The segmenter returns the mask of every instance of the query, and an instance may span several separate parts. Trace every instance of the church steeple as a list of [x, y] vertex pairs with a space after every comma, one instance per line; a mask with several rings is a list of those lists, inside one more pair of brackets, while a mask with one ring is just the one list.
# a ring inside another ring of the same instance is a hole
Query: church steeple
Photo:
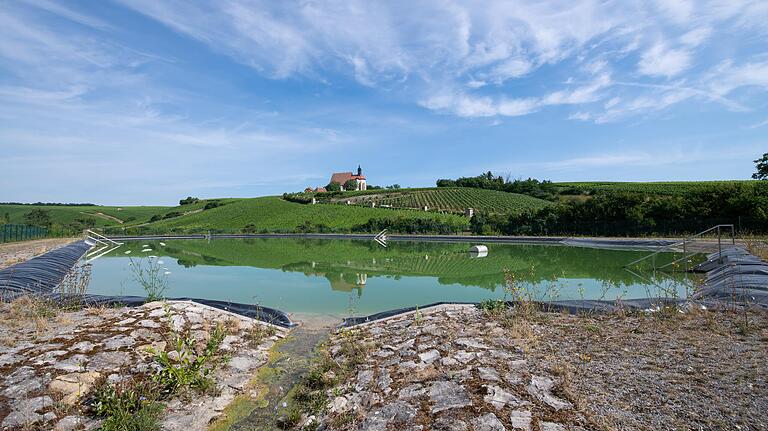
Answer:
[[359, 164], [357, 171], [357, 176], [362, 176], [362, 170], [360, 165]]

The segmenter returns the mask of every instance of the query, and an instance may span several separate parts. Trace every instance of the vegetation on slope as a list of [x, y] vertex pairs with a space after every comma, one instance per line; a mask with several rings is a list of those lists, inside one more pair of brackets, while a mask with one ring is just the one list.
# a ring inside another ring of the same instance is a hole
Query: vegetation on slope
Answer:
[[760, 182], [732, 182], [713, 185], [707, 185], [692, 189], [686, 193], [670, 195], [616, 190], [603, 190], [583, 200], [568, 200], [557, 205], [526, 213], [505, 215], [479, 214], [472, 221], [472, 229], [474, 233], [531, 234], [567, 235], [576, 234], [599, 236], [632, 236], [652, 234], [665, 235], [679, 235], [696, 233], [717, 224], [734, 224], [739, 233], [768, 233], [768, 185]]
[[231, 200], [227, 205], [171, 219], [159, 221], [146, 226], [133, 228], [127, 227], [125, 233], [160, 233], [164, 232], [187, 233], [212, 231], [219, 232], [369, 232], [369, 221], [382, 221], [389, 225], [395, 226], [396, 231], [413, 233], [420, 232], [453, 233], [468, 229], [468, 220], [464, 217], [448, 214], [340, 205], [309, 205], [286, 201], [278, 197], [262, 197], [256, 198]]
[[548, 201], [520, 194], [470, 188], [431, 188], [429, 189], [404, 189], [397, 191], [383, 192], [353, 196], [348, 199], [355, 204], [369, 206], [374, 203], [378, 206], [389, 206], [395, 208], [402, 208], [421, 209], [426, 207], [431, 211], [442, 211], [463, 214], [467, 208], [471, 208], [491, 213], [518, 213], [540, 209], [551, 204]]
[[714, 188], [723, 187], [729, 187], [735, 184], [748, 184], [755, 187], [768, 188], [768, 183], [762, 183], [754, 181], [747, 180], [743, 181], [699, 181], [677, 182], [568, 182], [554, 183], [561, 195], [593, 195], [602, 192], [627, 192], [642, 193], [650, 195], [680, 196], [695, 192], [699, 192]]

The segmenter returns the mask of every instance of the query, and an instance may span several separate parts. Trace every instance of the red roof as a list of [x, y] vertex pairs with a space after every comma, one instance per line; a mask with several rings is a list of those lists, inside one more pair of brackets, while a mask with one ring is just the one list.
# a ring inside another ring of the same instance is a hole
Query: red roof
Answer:
[[331, 183], [335, 182], [343, 185], [346, 181], [354, 179], [357, 180], [365, 180], [365, 177], [361, 175], [355, 175], [351, 172], [343, 172], [339, 173], [333, 173], [330, 182]]

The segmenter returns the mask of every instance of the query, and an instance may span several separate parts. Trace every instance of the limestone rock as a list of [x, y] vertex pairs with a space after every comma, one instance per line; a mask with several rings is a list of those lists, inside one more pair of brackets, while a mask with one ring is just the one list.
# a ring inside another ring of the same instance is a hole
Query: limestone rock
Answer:
[[470, 421], [475, 431], [505, 431], [506, 429], [503, 424], [494, 413], [488, 413], [488, 414], [478, 417]]
[[520, 410], [516, 410], [511, 412], [510, 417], [510, 423], [513, 429], [517, 430], [530, 431], [531, 427], [532, 415], [530, 411]]
[[49, 385], [49, 390], [63, 395], [61, 402], [70, 405], [74, 405], [81, 396], [88, 393], [95, 382], [101, 375], [99, 372], [82, 372], [78, 373], [72, 373], [56, 377]]
[[507, 405], [519, 405], [528, 404], [507, 391], [498, 386], [490, 385], [486, 387], [487, 391], [487, 395], [484, 397], [484, 401], [494, 406], [497, 410], [502, 408]]
[[554, 387], [554, 381], [548, 377], [542, 376], [533, 376], [530, 383], [527, 388], [528, 392], [538, 399], [556, 410], [569, 409], [573, 406], [570, 402], [561, 399], [553, 395], [551, 391]]
[[464, 387], [454, 382], [444, 381], [436, 381], [431, 386], [429, 390], [429, 395], [433, 406], [431, 410], [432, 414], [445, 410], [464, 407], [472, 405]]

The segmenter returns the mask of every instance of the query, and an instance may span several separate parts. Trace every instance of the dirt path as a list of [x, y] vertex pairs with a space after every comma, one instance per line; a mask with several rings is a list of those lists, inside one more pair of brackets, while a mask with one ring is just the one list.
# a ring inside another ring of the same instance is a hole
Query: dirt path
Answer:
[[28, 260], [36, 256], [61, 247], [77, 240], [79, 238], [49, 238], [45, 239], [0, 244], [0, 269]]
[[119, 224], [123, 224], [125, 222], [124, 221], [116, 217], [100, 212], [92, 213], [84, 212], [80, 212], [81, 214], [93, 216], [108, 220], [113, 221]]

